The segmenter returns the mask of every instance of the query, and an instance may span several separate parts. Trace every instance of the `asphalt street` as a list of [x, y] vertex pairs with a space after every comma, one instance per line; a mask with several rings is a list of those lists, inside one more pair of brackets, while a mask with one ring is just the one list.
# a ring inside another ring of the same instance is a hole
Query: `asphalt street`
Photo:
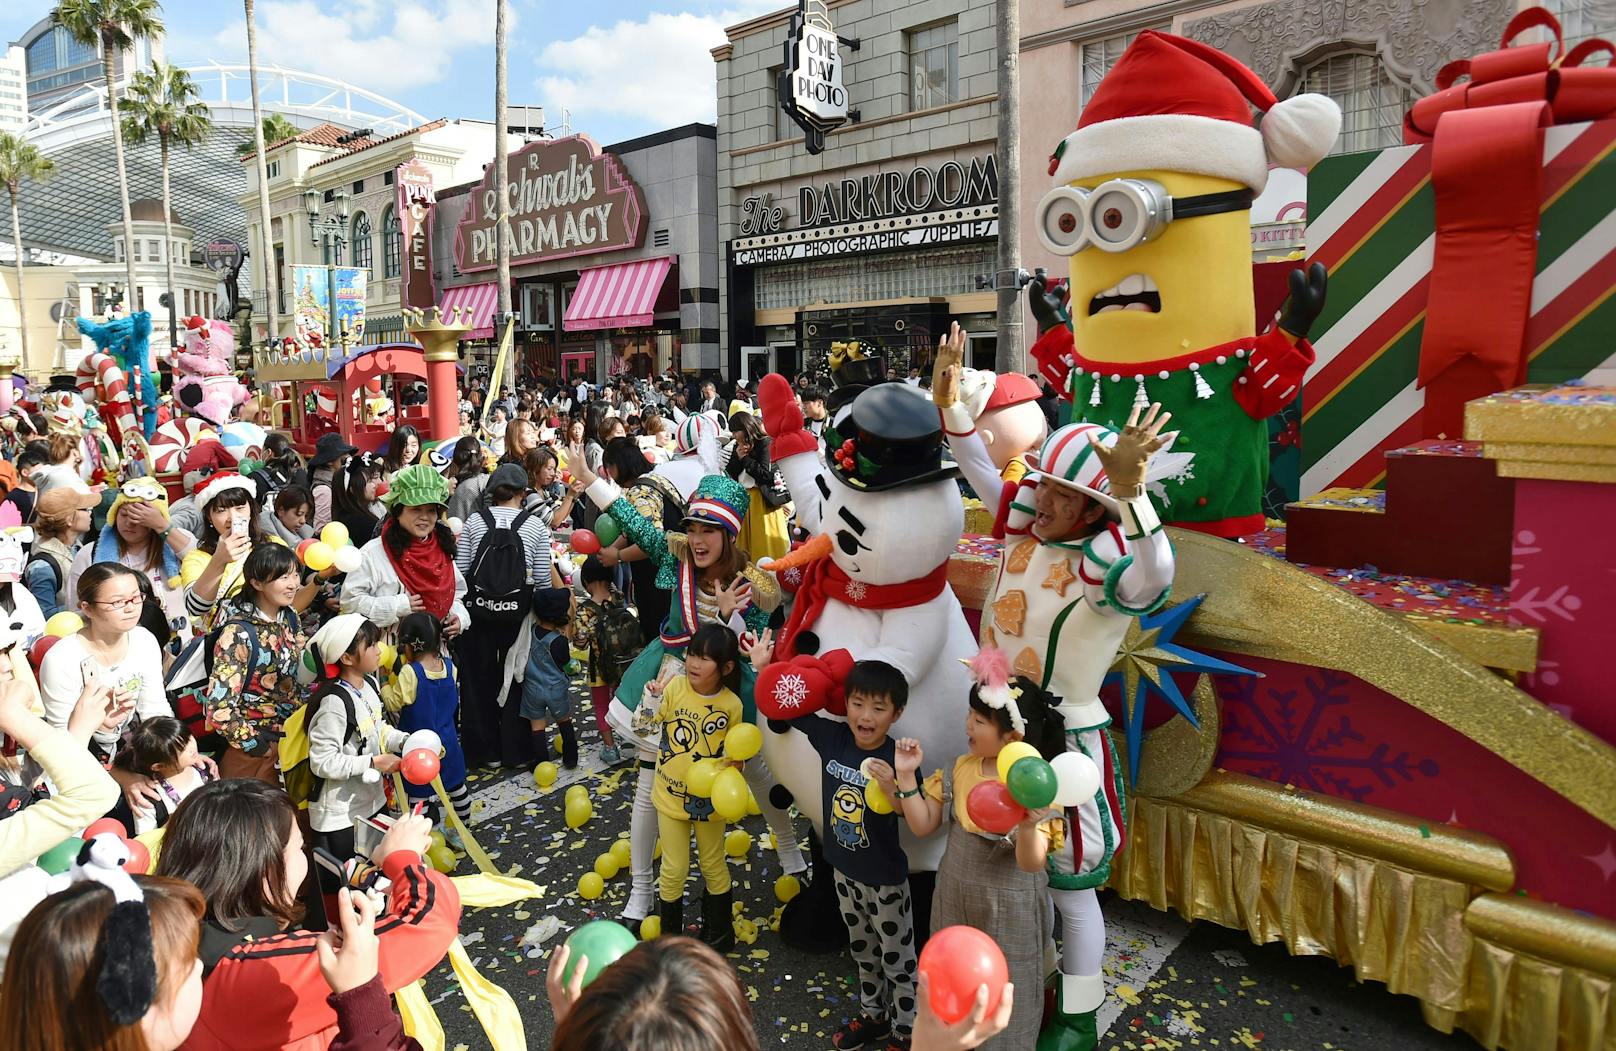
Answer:
[[[1101, 1014], [1102, 1050], [1169, 1051], [1185, 1048], [1234, 1048], [1282, 1051], [1466, 1051], [1480, 1046], [1463, 1034], [1444, 1035], [1424, 1026], [1417, 1001], [1355, 980], [1351, 971], [1325, 958], [1292, 958], [1280, 946], [1254, 946], [1244, 933], [1202, 923], [1192, 925], [1143, 905], [1108, 896], [1107, 1003]], [[528, 772], [474, 778], [473, 831], [501, 866], [538, 884], [540, 897], [500, 909], [466, 911], [461, 936], [480, 971], [511, 994], [522, 1014], [529, 1048], [548, 1048], [553, 1026], [543, 984], [548, 955], [579, 923], [618, 916], [628, 891], [627, 871], [608, 881], [604, 895], [590, 902], [578, 894], [578, 879], [627, 829], [633, 786], [631, 766], [601, 771], [592, 729], [584, 735], [584, 764], [541, 792]], [[755, 942], [739, 945], [730, 957], [748, 994], [762, 1046], [804, 1051], [830, 1047], [829, 1036], [857, 1007], [854, 969], [846, 955], [809, 956], [786, 947], [769, 926], [779, 907], [772, 888], [781, 871], [773, 852], [758, 844], [768, 831], [762, 817], [748, 817], [742, 826], [754, 839], [746, 857], [731, 860], [736, 900], [757, 927]], [[435, 1004], [451, 1051], [490, 1047], [446, 964], [427, 979], [427, 995]], [[562, 817], [564, 789], [575, 781], [588, 786], [595, 814], [580, 830], [568, 830]], [[700, 895], [695, 864], [689, 896]], [[686, 917], [693, 925], [698, 910], [687, 903]], [[476, 871], [463, 857], [458, 874]]]

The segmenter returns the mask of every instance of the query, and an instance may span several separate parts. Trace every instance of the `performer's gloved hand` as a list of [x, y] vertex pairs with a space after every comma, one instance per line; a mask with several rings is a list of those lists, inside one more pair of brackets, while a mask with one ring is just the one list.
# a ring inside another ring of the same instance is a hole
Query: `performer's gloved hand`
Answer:
[[758, 388], [759, 405], [765, 429], [771, 440], [773, 462], [778, 462], [790, 456], [805, 452], [818, 453], [818, 443], [814, 436], [806, 430], [801, 409], [796, 401], [789, 382], [778, 374], [772, 373], [762, 378]]
[[1292, 271], [1289, 276], [1290, 294], [1284, 306], [1279, 326], [1284, 332], [1298, 339], [1305, 339], [1311, 327], [1324, 308], [1327, 288], [1327, 270], [1322, 263], [1314, 262], [1305, 273], [1299, 269]]
[[1040, 336], [1051, 329], [1067, 324], [1067, 319], [1064, 315], [1070, 296], [1069, 281], [1062, 279], [1049, 279], [1045, 274], [1036, 274], [1028, 284], [1029, 306], [1037, 322]]
[[754, 694], [759, 712], [768, 720], [789, 720], [826, 709], [836, 715], [845, 715], [846, 707], [843, 685], [855, 662], [848, 650], [836, 650], [819, 656], [797, 656], [787, 661], [776, 661], [759, 672]]

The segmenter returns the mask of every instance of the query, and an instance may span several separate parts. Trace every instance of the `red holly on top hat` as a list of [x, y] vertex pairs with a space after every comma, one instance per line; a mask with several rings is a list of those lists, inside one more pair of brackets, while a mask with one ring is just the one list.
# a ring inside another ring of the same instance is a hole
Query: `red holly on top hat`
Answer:
[[[1140, 34], [1105, 77], [1081, 114], [1077, 130], [1066, 138], [1051, 157], [1050, 174], [1059, 184], [1110, 173], [1155, 169], [1225, 178], [1262, 192], [1270, 165], [1305, 168], [1325, 157], [1342, 127], [1339, 106], [1323, 94], [1300, 94], [1280, 102], [1256, 73], [1229, 55], [1198, 41], [1148, 30]], [[1252, 123], [1252, 108], [1263, 113], [1260, 132]]]

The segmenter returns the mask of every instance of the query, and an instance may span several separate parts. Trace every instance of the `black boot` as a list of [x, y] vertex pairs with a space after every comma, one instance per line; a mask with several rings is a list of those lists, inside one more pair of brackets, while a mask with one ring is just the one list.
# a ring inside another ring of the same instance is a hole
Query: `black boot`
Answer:
[[661, 935], [666, 936], [680, 936], [684, 935], [683, 904], [682, 899], [670, 902], [658, 898], [658, 914], [661, 926]]
[[701, 926], [699, 936], [701, 941], [720, 953], [727, 953], [735, 947], [735, 938], [733, 922], [732, 891], [721, 894], [704, 893]]
[[578, 764], [578, 742], [576, 729], [572, 719], [567, 719], [558, 723], [558, 731], [561, 741], [563, 767], [568, 770], [574, 770]]
[[531, 734], [531, 747], [533, 754], [534, 762], [545, 762], [551, 758], [549, 747], [548, 733], [547, 729], [532, 729]]

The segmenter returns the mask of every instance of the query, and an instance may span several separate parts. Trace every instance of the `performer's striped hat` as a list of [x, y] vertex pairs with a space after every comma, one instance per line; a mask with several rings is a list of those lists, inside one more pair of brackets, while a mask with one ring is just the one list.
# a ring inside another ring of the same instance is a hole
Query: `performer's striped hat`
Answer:
[[732, 538], [738, 535], [745, 518], [749, 502], [748, 491], [739, 482], [724, 475], [709, 475], [702, 479], [688, 502], [684, 520], [703, 522], [725, 530]]
[[1084, 493], [1095, 499], [1113, 513], [1119, 510], [1117, 503], [1110, 493], [1108, 478], [1103, 464], [1091, 445], [1091, 439], [1109, 449], [1116, 441], [1119, 433], [1102, 425], [1089, 422], [1079, 422], [1062, 427], [1048, 436], [1040, 451], [1035, 472], [1041, 477]]
[[676, 440], [677, 455], [694, 455], [698, 450], [701, 442], [705, 439], [719, 440], [718, 428], [712, 419], [701, 413], [692, 413], [677, 427]]

